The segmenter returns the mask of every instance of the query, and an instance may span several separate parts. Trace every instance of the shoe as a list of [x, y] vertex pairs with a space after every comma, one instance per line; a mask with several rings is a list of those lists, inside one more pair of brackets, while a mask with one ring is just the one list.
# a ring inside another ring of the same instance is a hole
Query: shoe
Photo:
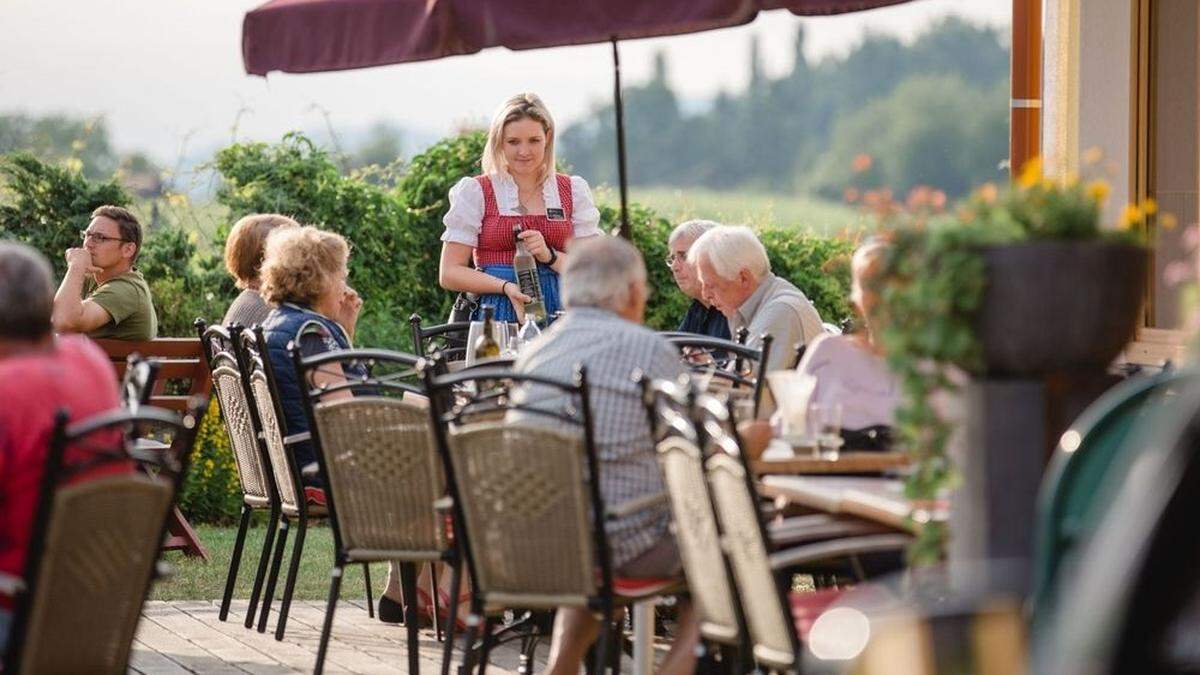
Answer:
[[378, 613], [378, 617], [381, 622], [397, 624], [402, 623], [404, 619], [404, 609], [401, 603], [383, 594], [379, 599], [377, 609]]

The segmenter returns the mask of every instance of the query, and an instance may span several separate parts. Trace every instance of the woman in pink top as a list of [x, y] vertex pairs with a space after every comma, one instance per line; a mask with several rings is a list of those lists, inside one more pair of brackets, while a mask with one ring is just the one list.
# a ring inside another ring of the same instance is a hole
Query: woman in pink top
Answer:
[[891, 426], [894, 422], [894, 412], [899, 399], [898, 384], [887, 366], [872, 316], [880, 298], [874, 284], [887, 252], [887, 245], [877, 240], [870, 240], [854, 252], [852, 263], [851, 301], [861, 320], [862, 329], [848, 335], [822, 335], [810, 345], [798, 367], [799, 372], [816, 377], [816, 387], [810, 401], [821, 405], [840, 404], [843, 410], [842, 428], [854, 430], [877, 426]]
[[[899, 385], [888, 368], [878, 336], [878, 327], [873, 319], [880, 298], [875, 283], [889, 248], [885, 243], [873, 239], [856, 249], [852, 261], [851, 301], [860, 318], [862, 329], [848, 335], [821, 335], [812, 342], [798, 366], [799, 372], [816, 377], [816, 385], [810, 402], [823, 405], [840, 404], [842, 408], [842, 428], [848, 430], [893, 425], [895, 409], [899, 401]], [[747, 452], [753, 457], [759, 456], [773, 435], [770, 425], [765, 420], [741, 424], [741, 431]]]

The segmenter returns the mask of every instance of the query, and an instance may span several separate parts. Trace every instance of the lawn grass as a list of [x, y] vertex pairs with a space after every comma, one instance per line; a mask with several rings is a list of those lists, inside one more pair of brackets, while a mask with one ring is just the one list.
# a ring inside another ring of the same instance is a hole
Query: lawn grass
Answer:
[[[202, 526], [196, 528], [201, 541], [209, 553], [209, 562], [186, 557], [179, 551], [168, 552], [164, 557], [174, 570], [171, 576], [153, 585], [151, 600], [212, 600], [221, 598], [236, 535], [236, 527]], [[308, 529], [294, 598], [309, 600], [325, 600], [328, 596], [333, 547], [331, 530], [325, 525], [313, 525]], [[265, 526], [257, 525], [248, 531], [239, 577], [234, 592], [234, 598], [244, 599], [249, 598], [265, 531]], [[364, 597], [362, 565], [354, 565], [344, 574], [340, 597], [357, 599]], [[373, 596], [377, 598], [385, 582], [388, 567], [386, 563], [371, 564]], [[281, 597], [284, 579], [295, 533], [294, 529], [289, 534], [286, 553], [275, 595], [276, 601]]]
[[[643, 188], [631, 188], [630, 200], [651, 208], [674, 223], [693, 218], [700, 218], [735, 224], [747, 224], [753, 226], [779, 225], [826, 235], [833, 235], [858, 231], [871, 225], [869, 218], [861, 212], [842, 204], [807, 195], [760, 192], [743, 190], [727, 192], [701, 188], [677, 188], [673, 187]], [[602, 203], [616, 206], [620, 197], [614, 188], [603, 187], [597, 190], [597, 199]]]
[[[208, 562], [186, 557], [179, 551], [168, 552], [165, 558], [174, 570], [171, 577], [154, 583], [150, 600], [217, 600], [221, 598], [236, 534], [236, 527], [200, 525], [196, 529], [211, 558]], [[313, 525], [308, 530], [294, 598], [298, 600], [326, 600], [328, 596], [333, 544], [330, 529], [323, 525]], [[248, 531], [239, 577], [233, 596], [236, 600], [249, 598], [265, 530], [261, 524]], [[361, 565], [353, 565], [343, 577], [341, 596], [344, 600], [365, 598]], [[371, 564], [373, 595], [376, 601], [385, 583], [388, 565], [384, 563]], [[288, 549], [274, 597], [276, 610], [283, 590], [283, 582], [295, 534], [294, 530], [289, 534]], [[814, 588], [811, 577], [798, 574], [793, 581], [793, 590], [810, 591]]]

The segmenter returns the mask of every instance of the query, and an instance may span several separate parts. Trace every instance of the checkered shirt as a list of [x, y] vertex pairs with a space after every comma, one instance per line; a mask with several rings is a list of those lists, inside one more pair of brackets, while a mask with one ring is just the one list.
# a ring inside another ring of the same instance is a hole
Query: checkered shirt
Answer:
[[[639, 387], [631, 377], [636, 369], [655, 379], [677, 379], [684, 371], [677, 351], [652, 330], [625, 320], [608, 311], [592, 308], [581, 308], [569, 310], [516, 360], [515, 371], [571, 382], [577, 363], [586, 366], [600, 476], [600, 491], [606, 506], [611, 508], [640, 497], [665, 491]], [[614, 569], [635, 558], [669, 535], [670, 513], [665, 503], [607, 522], [607, 530]], [[516, 415], [521, 421], [555, 423], [542, 415]], [[524, 393], [537, 402], [548, 395], [534, 387]]]

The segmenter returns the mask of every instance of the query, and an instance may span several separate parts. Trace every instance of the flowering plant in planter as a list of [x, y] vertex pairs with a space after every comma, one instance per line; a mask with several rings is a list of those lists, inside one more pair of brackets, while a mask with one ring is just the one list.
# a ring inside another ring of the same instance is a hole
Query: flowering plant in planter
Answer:
[[[1113, 281], [1126, 284], [1123, 294], [1133, 298], [1133, 317], [1140, 301], [1146, 254], [1136, 245], [1146, 219], [1157, 211], [1152, 201], [1127, 206], [1117, 228], [1101, 228], [1100, 220], [1109, 185], [1099, 180], [1084, 182], [1074, 175], [1058, 180], [1042, 178], [1040, 162], [1031, 160], [1010, 189], [985, 184], [949, 214], [908, 213], [894, 218], [883, 234], [892, 244], [879, 281], [881, 339], [904, 396], [895, 417], [899, 442], [913, 456], [913, 469], [906, 482], [906, 495], [919, 506], [942, 499], [958, 478], [946, 451], [956, 425], [947, 409], [936, 402], [954, 398], [970, 375], [997, 373], [1025, 375], [1020, 369], [1073, 368], [1116, 356], [1107, 344], [1094, 348], [1096, 326], [1064, 326], [1087, 353], [1063, 356], [1064, 363], [1055, 362], [1062, 336], [1052, 334], [1056, 318], [1078, 300], [1075, 293], [1053, 293], [1030, 287], [1062, 260], [1082, 260], [1093, 265], [1110, 265], [1114, 255], [1134, 260], [1125, 276]], [[913, 565], [929, 564], [942, 558], [948, 536], [944, 523], [928, 522], [927, 512], [918, 507], [912, 517], [923, 524], [908, 556]], [[1132, 320], [1118, 311], [1103, 328], [1120, 349], [1133, 327]], [[1100, 282], [1066, 270], [1057, 281], [1081, 286]], [[1087, 316], [1095, 310], [1085, 306], [1069, 316]], [[1020, 341], [1022, 324], [1035, 339]]]

